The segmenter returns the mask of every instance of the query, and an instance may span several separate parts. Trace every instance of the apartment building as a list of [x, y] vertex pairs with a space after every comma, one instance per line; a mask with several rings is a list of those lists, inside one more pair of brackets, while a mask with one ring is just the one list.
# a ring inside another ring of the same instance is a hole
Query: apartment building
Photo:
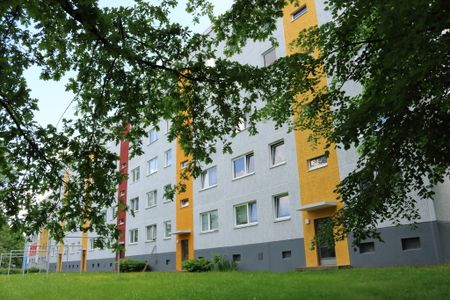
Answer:
[[[201, 257], [209, 258], [218, 253], [237, 263], [239, 270], [259, 270], [286, 271], [298, 268], [335, 265], [340, 266], [378, 266], [408, 264], [431, 264], [450, 260], [450, 180], [436, 187], [436, 200], [417, 200], [421, 218], [414, 230], [407, 222], [397, 227], [386, 221], [379, 226], [383, 242], [368, 239], [356, 247], [352, 246], [352, 238], [337, 242], [334, 249], [324, 246], [311, 247], [314, 236], [323, 221], [341, 207], [332, 190], [356, 166], [357, 154], [355, 150], [331, 150], [327, 157], [322, 147], [311, 148], [305, 132], [288, 132], [286, 127], [275, 129], [271, 120], [257, 124], [259, 135], [250, 136], [244, 122], [239, 133], [232, 139], [233, 154], [223, 154], [219, 151], [213, 157], [213, 163], [204, 166], [203, 175], [186, 183], [186, 191], [169, 200], [163, 197], [166, 186], [179, 183], [179, 175], [189, 162], [176, 141], [168, 142], [166, 134], [171, 122], [161, 120], [157, 129], [148, 127], [148, 135], [143, 144], [143, 155], [128, 160], [128, 142], [109, 146], [121, 156], [117, 166], [130, 177], [118, 187], [117, 199], [122, 199], [135, 213], [116, 212], [111, 208], [105, 212], [106, 221], [117, 224], [122, 233], [120, 241], [125, 249], [117, 256], [110, 250], [95, 249], [92, 242], [95, 237], [74, 233], [56, 253], [50, 255], [50, 269], [56, 271], [113, 271], [118, 256], [147, 260], [154, 271], [180, 271], [182, 261], [188, 258]], [[278, 57], [289, 55], [295, 50], [288, 46], [301, 29], [327, 22], [331, 18], [324, 9], [323, 1], [307, 0], [296, 7], [288, 5], [274, 35], [280, 45], [274, 49], [269, 42], [249, 42], [234, 59], [239, 62], [262, 67], [271, 63]], [[357, 92], [357, 87], [348, 86], [348, 93]], [[323, 85], [327, 84], [327, 78], [323, 78]]]

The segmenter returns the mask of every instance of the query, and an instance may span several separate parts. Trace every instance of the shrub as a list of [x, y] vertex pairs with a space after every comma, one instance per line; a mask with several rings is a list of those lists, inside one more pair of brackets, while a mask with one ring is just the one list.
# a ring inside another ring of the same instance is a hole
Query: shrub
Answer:
[[26, 273], [37, 273], [42, 272], [40, 273], [45, 273], [48, 272], [44, 269], [40, 269], [36, 267], [32, 267], [27, 269], [26, 268]]
[[182, 265], [183, 269], [189, 272], [204, 272], [211, 271], [213, 267], [213, 263], [210, 261], [204, 258], [201, 258], [197, 259], [190, 259], [183, 261]]
[[120, 272], [143, 272], [145, 267], [145, 271], [150, 271], [150, 268], [145, 260], [125, 259], [121, 259], [120, 262]]
[[[10, 274], [21, 274], [22, 272], [22, 270], [17, 268], [12, 268], [11, 267], [9, 275]], [[7, 275], [8, 273], [8, 268], [0, 268], [0, 275]]]
[[215, 270], [222, 272], [229, 271], [236, 271], [237, 269], [237, 264], [233, 261], [230, 262], [230, 261], [226, 259], [223, 255], [214, 255], [213, 260]]

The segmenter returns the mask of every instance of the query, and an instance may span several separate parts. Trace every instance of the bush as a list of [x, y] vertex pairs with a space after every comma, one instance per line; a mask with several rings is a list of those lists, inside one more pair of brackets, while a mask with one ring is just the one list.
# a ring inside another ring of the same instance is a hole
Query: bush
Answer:
[[[22, 272], [22, 270], [17, 268], [11, 268], [10, 270], [10, 274], [21, 274]], [[0, 268], [0, 275], [7, 275], [8, 273], [8, 268]]]
[[32, 267], [27, 269], [26, 268], [26, 273], [37, 273], [42, 272], [40, 273], [45, 273], [48, 271], [45, 269], [40, 269], [36, 267]]
[[223, 272], [228, 271], [236, 271], [237, 269], [237, 264], [233, 261], [230, 262], [230, 261], [226, 259], [223, 255], [214, 255], [213, 260], [214, 265], [214, 269], [217, 271]]
[[211, 271], [213, 268], [213, 263], [210, 261], [204, 258], [201, 258], [197, 259], [190, 259], [183, 261], [182, 266], [183, 269], [189, 272], [204, 272]]
[[145, 260], [125, 259], [121, 259], [120, 262], [120, 272], [141, 272], [145, 270], [146, 271], [150, 271], [150, 266], [148, 266], [146, 261]]

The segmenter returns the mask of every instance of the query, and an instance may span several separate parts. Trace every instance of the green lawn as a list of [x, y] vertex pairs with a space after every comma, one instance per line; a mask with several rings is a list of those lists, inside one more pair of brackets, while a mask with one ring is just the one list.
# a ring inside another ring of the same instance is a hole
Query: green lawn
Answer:
[[108, 273], [68, 274], [50, 274], [48, 280], [44, 274], [0, 276], [0, 299], [94, 299], [98, 300], [127, 299], [292, 299], [434, 299], [450, 299], [450, 263], [446, 265], [419, 267], [401, 267], [315, 271], [280, 273], [252, 273], [248, 272], [210, 273], [149, 273], [117, 274]]

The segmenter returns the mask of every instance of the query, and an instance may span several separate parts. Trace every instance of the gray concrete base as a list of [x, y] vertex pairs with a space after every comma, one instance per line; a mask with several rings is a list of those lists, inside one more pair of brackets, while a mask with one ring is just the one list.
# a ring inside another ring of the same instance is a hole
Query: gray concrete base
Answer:
[[450, 222], [444, 222], [440, 221], [442, 222], [437, 222], [439, 231], [439, 235], [441, 243], [441, 257], [444, 262], [449, 261], [450, 261]]
[[[291, 239], [293, 240], [288, 240], [264, 243], [225, 247], [205, 249], [199, 249], [195, 250], [195, 258], [203, 257], [209, 259], [218, 254], [223, 255], [227, 260], [232, 260], [233, 255], [240, 255], [240, 262], [238, 262], [238, 270], [243, 271], [289, 271], [294, 270], [297, 268], [305, 267], [305, 259], [303, 239]], [[283, 251], [290, 251], [290, 257], [283, 258]]]
[[111, 272], [115, 271], [115, 258], [113, 257], [111, 258], [103, 259], [89, 260], [88, 258], [87, 262], [86, 271], [89, 272]]
[[[350, 236], [349, 242], [351, 266], [378, 266], [401, 265], [432, 264], [443, 262], [442, 248], [443, 235], [447, 235], [446, 247], [450, 246], [449, 238], [450, 230], [450, 224], [443, 226], [444, 230], [438, 226], [438, 222], [426, 222], [417, 224], [416, 228], [406, 225], [383, 228], [379, 229], [383, 242], [376, 240], [368, 240], [363, 242], [374, 242], [374, 252], [361, 253], [359, 248], [352, 245], [353, 240]], [[420, 238], [420, 248], [407, 250], [402, 250], [402, 239], [407, 238], [414, 238], [416, 237]]]
[[146, 255], [128, 256], [126, 258], [141, 260], [143, 260], [148, 261], [152, 271], [175, 271], [176, 269], [176, 253], [174, 252], [169, 252], [167, 253], [155, 253], [150, 255]]

